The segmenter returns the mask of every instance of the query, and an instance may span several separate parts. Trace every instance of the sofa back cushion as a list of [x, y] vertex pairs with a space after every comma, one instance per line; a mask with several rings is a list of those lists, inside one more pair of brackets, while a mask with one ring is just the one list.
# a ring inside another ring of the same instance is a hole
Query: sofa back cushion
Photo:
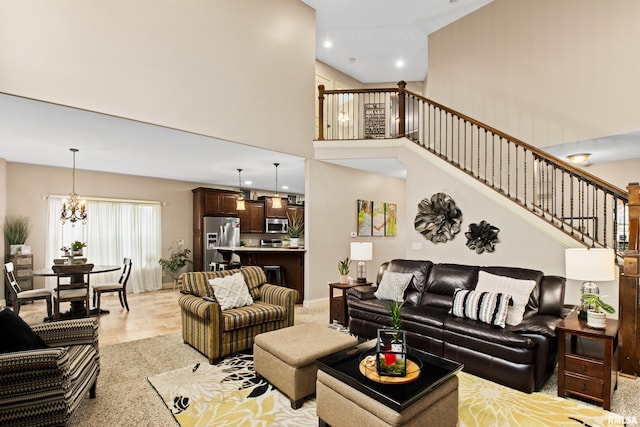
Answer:
[[387, 271], [398, 273], [411, 273], [413, 276], [404, 293], [404, 299], [407, 304], [414, 305], [418, 305], [426, 285], [426, 281], [433, 263], [429, 261], [415, 260], [394, 259], [386, 263], [382, 264], [378, 272], [377, 283], [379, 285], [382, 279], [384, 272]]
[[529, 297], [529, 300], [525, 308], [524, 318], [527, 318], [537, 313], [539, 308], [539, 302], [541, 285], [544, 275], [542, 271], [513, 267], [481, 267], [481, 270], [491, 274], [508, 277], [521, 280], [533, 280], [536, 284]]
[[208, 296], [215, 298], [213, 290], [208, 281], [215, 278], [226, 277], [240, 271], [236, 269], [234, 270], [208, 271], [202, 272], [191, 272], [185, 273], [181, 276], [183, 287], [182, 291], [189, 294], [200, 297]]
[[251, 296], [255, 300], [261, 300], [260, 287], [267, 282], [266, 274], [262, 268], [263, 267], [255, 266], [242, 267], [240, 271], [243, 275]]
[[455, 264], [434, 264], [431, 268], [427, 279], [425, 292], [423, 293], [420, 305], [429, 305], [447, 309], [451, 309], [453, 300], [453, 296], [456, 289], [473, 290], [477, 282], [479, 267]]

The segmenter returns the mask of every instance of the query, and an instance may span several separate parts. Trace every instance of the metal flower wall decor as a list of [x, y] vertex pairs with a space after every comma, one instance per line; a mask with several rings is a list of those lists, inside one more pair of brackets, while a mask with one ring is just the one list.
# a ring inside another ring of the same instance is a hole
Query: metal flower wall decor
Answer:
[[471, 250], [475, 250], [477, 254], [481, 254], [484, 252], [494, 252], [496, 243], [498, 242], [498, 233], [500, 229], [490, 224], [487, 221], [483, 220], [478, 224], [473, 223], [469, 225], [469, 231], [465, 233], [467, 240], [466, 246]]
[[460, 225], [462, 221], [462, 212], [456, 205], [452, 198], [444, 193], [437, 193], [428, 198], [423, 199], [418, 205], [418, 210], [414, 222], [415, 229], [423, 235], [427, 240], [431, 240], [434, 243], [445, 242], [453, 238], [455, 234], [460, 233]]

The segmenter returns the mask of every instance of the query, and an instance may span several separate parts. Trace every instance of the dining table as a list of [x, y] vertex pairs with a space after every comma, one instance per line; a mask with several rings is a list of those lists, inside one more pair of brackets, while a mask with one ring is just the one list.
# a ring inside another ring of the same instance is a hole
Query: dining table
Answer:
[[[61, 317], [64, 319], [86, 317], [86, 309], [83, 301], [77, 302], [71, 302], [71, 310], [65, 313], [61, 313]], [[94, 265], [93, 269], [89, 273], [90, 275], [106, 273], [117, 271], [121, 269], [122, 265]], [[32, 276], [37, 277], [57, 277], [57, 273], [54, 272], [52, 267], [36, 269], [32, 270]], [[70, 274], [70, 283], [84, 283], [83, 274]], [[102, 309], [99, 310], [95, 307], [90, 310], [90, 314], [93, 315], [108, 314], [109, 310]]]

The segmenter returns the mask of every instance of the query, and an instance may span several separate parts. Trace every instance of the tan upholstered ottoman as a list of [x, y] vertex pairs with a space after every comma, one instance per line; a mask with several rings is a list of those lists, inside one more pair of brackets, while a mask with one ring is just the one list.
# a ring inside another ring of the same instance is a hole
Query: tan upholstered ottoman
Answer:
[[445, 427], [458, 425], [458, 376], [453, 377], [400, 412], [395, 411], [323, 371], [318, 371], [317, 375], [316, 396], [316, 409], [320, 426], [329, 425], [333, 427], [365, 427], [388, 426], [405, 426], [420, 427], [434, 425]]
[[291, 408], [296, 409], [302, 405], [304, 398], [315, 393], [317, 368], [314, 360], [358, 344], [357, 339], [347, 334], [316, 324], [303, 324], [259, 334], [255, 338], [253, 350], [254, 356], [254, 367], [257, 373], [266, 379], [281, 391], [291, 400]]

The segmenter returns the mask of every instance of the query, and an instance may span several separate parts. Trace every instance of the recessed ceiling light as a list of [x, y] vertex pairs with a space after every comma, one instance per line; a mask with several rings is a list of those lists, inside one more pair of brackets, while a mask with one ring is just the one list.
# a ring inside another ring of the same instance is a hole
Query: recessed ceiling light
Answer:
[[396, 67], [400, 68], [404, 67], [405, 64], [403, 60], [397, 60], [395, 66], [396, 64]]
[[332, 42], [330, 40], [326, 40], [324, 43], [324, 47], [327, 48], [331, 48], [332, 46]]
[[290, 188], [286, 185], [283, 185], [281, 188], [284, 190], [288, 190]]
[[248, 180], [247, 180], [243, 183], [246, 185], [252, 185], [252, 181]]

